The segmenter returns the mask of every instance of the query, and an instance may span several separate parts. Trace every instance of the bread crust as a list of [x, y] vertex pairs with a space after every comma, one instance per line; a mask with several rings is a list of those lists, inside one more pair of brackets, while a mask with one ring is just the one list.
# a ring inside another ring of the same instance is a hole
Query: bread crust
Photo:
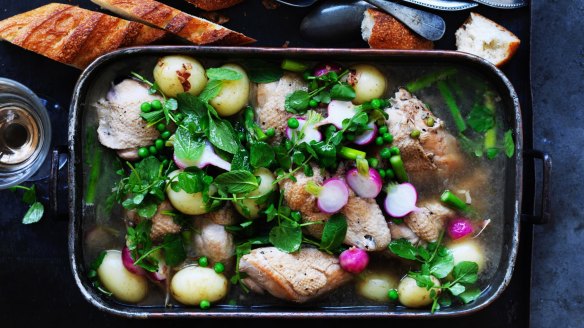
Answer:
[[244, 0], [184, 0], [190, 3], [197, 7], [206, 11], [213, 11], [227, 8], [233, 6], [242, 2]]
[[19, 46], [57, 61], [82, 69], [98, 57], [113, 50], [123, 47], [148, 44], [160, 39], [166, 35], [164, 31], [104, 14], [65, 4], [52, 3], [10, 18], [0, 21], [0, 38]]
[[374, 22], [371, 34], [367, 42], [371, 48], [382, 49], [418, 50], [426, 50], [433, 49], [434, 46], [432, 42], [423, 38], [415, 33], [410, 29], [392, 16], [381, 11], [369, 8], [364, 15], [370, 15]]
[[201, 18], [193, 16], [159, 2], [152, 0], [93, 0], [91, 1], [103, 7], [129, 19], [141, 21], [146, 24], [161, 28], [170, 32], [197, 45], [241, 45], [255, 42], [255, 40], [242, 34]]

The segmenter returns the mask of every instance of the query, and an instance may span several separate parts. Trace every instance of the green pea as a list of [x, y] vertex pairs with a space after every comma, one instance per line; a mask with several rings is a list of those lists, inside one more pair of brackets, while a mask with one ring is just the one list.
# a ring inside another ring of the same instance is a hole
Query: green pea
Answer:
[[435, 123], [435, 119], [432, 117], [428, 117], [425, 122], [427, 126], [432, 127], [433, 127]]
[[395, 179], [395, 172], [391, 169], [389, 168], [385, 170], [385, 175], [387, 179], [391, 180]]
[[391, 152], [389, 148], [383, 148], [380, 152], [380, 156], [385, 159], [387, 159], [391, 157]]
[[158, 152], [156, 147], [154, 146], [150, 146], [148, 149], [149, 153], [152, 155], [156, 155]]
[[392, 135], [389, 133], [384, 133], [382, 136], [383, 139], [385, 143], [389, 143], [388, 144], [393, 142], [393, 135]]
[[169, 160], [168, 159], [164, 159], [162, 162], [162, 166], [165, 167], [169, 164]]
[[419, 130], [413, 130], [412, 132], [411, 130], [410, 136], [415, 139], [419, 138], [419, 137], [421, 133], [421, 131]]
[[158, 110], [162, 109], [162, 105], [161, 101], [156, 99], [151, 102], [151, 106], [154, 110]]
[[275, 136], [275, 130], [272, 126], [272, 128], [268, 128], [265, 132], [266, 136], [270, 138]]
[[293, 118], [288, 119], [287, 123], [289, 128], [293, 129], [297, 129], [299, 126], [299, 122], [296, 118], [292, 117]]
[[309, 102], [309, 106], [315, 108], [313, 107], [317, 107], [318, 105], [318, 101], [317, 101], [313, 99], [312, 98]]
[[367, 159], [369, 166], [370, 166], [374, 168], [376, 168], [377, 167], [379, 163], [378, 159], [374, 158], [369, 158]]
[[154, 144], [156, 149], [158, 150], [162, 150], [164, 147], [164, 141], [161, 139], [157, 139]]
[[394, 146], [390, 148], [391, 154], [392, 155], [399, 155], [400, 153], [400, 151], [398, 147], [396, 146]]
[[217, 273], [221, 273], [223, 272], [225, 268], [223, 264], [220, 262], [216, 262], [218, 263], [215, 263], [214, 267], [214, 271]]
[[396, 289], [392, 289], [388, 291], [388, 296], [391, 301], [395, 301], [398, 300], [399, 296], [399, 295]]
[[384, 141], [382, 137], [381, 136], [377, 136], [379, 137], [376, 137], [375, 142], [375, 144], [380, 146], [383, 145]]
[[375, 98], [377, 99], [372, 99], [371, 102], [371, 106], [375, 109], [379, 109], [381, 107], [381, 103], [380, 99], [379, 99]]
[[385, 126], [380, 127], [379, 129], [379, 133], [382, 135], [386, 134], [387, 132], [388, 134], [388, 127], [384, 125]]
[[163, 123], [158, 123], [156, 127], [157, 130], [161, 132], [164, 132], [166, 129], [166, 125]]
[[380, 176], [382, 179], [385, 178], [386, 174], [384, 170], [379, 170], [378, 172]]
[[205, 300], [202, 300], [199, 305], [201, 309], [205, 310], [210, 308], [211, 305], [209, 301]]
[[169, 131], [165, 131], [161, 133], [161, 138], [165, 140], [168, 140], [170, 138], [171, 134], [171, 132]]
[[151, 111], [152, 109], [152, 107], [150, 103], [146, 102], [145, 102], [141, 104], [141, 111], [145, 113], [147, 113]]
[[198, 259], [198, 264], [202, 267], [207, 267], [208, 265], [208, 258], [204, 256]]
[[142, 147], [138, 149], [138, 153], [139, 157], [144, 158], [148, 157], [149, 156], [149, 152], [148, 148], [144, 147]]

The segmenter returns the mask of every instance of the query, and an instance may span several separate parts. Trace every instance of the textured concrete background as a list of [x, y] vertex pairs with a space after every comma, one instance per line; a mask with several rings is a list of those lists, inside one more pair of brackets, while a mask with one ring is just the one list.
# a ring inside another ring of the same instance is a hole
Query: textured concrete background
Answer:
[[584, 126], [581, 119], [584, 102], [584, 23], [582, 16], [584, 12], [584, 0], [534, 0], [532, 46], [532, 82], [534, 114], [534, 147], [552, 153], [554, 161], [552, 199], [553, 223], [535, 228], [533, 267], [532, 312], [532, 327], [584, 327], [584, 280], [580, 274], [584, 261], [584, 217], [580, 208], [584, 197], [583, 170]]

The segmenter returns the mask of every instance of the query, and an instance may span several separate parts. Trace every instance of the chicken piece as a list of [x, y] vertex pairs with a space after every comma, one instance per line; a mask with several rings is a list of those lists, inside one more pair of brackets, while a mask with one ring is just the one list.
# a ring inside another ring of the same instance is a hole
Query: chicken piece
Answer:
[[200, 218], [207, 218], [215, 224], [220, 225], [232, 225], [238, 223], [238, 218], [233, 207], [230, 202], [227, 202], [223, 208], [201, 215]]
[[256, 119], [261, 128], [265, 130], [272, 127], [276, 130], [276, 135], [272, 138], [272, 142], [279, 142], [282, 138], [285, 132], [287, 125], [287, 120], [294, 115], [285, 110], [285, 100], [287, 95], [297, 90], [307, 90], [307, 85], [303, 79], [296, 74], [292, 73], [286, 72], [279, 81], [268, 83], [262, 83], [257, 85], [256, 102], [255, 106], [256, 110]]
[[414, 245], [418, 244], [420, 239], [407, 225], [403, 223], [401, 224], [397, 224], [389, 220], [388, 224], [391, 234], [392, 241], [393, 240], [405, 239], [409, 242]]
[[[456, 138], [445, 130], [444, 122], [433, 115], [424, 103], [404, 89], [400, 89], [392, 100], [392, 107], [385, 110], [389, 116], [387, 123], [389, 131], [394, 136], [393, 145], [399, 148], [406, 170], [415, 181], [423, 181], [431, 176], [440, 178], [461, 167], [463, 163], [462, 155], [459, 150]], [[415, 130], [419, 130], [421, 135], [417, 138], [413, 138], [409, 135]], [[431, 117], [434, 121], [433, 126], [428, 126], [426, 122]]]
[[[340, 212], [347, 218], [347, 232], [344, 243], [350, 245], [369, 251], [376, 251], [384, 249], [388, 245], [391, 240], [390, 232], [384, 217], [378, 204], [372, 199], [365, 199], [358, 197], [351, 193], [347, 203]], [[306, 177], [303, 172], [295, 173], [296, 183], [289, 179], [283, 180], [280, 184], [281, 189], [284, 190], [284, 199], [290, 208], [302, 212], [303, 222], [327, 221], [331, 215], [323, 213], [318, 209], [315, 196], [307, 192], [305, 186], [311, 180], [318, 184], [322, 184], [323, 178], [318, 168], [313, 168], [314, 173], [313, 177]], [[323, 224], [313, 224], [305, 227], [306, 231], [311, 235], [320, 239], [324, 226]]]
[[171, 234], [175, 234], [181, 231], [181, 226], [174, 222], [174, 220], [172, 216], [162, 213], [165, 212], [173, 211], [174, 209], [168, 200], [164, 200], [158, 207], [157, 211], [151, 220], [152, 224], [151, 229], [150, 236], [153, 241], [157, 241], [163, 239], [165, 235]]
[[404, 220], [408, 227], [421, 239], [428, 242], [432, 242], [437, 240], [441, 231], [443, 230], [447, 219], [453, 217], [456, 213], [438, 202], [430, 201], [431, 202], [426, 202], [419, 205], [420, 210], [409, 214]]
[[202, 216], [195, 217], [194, 222], [195, 233], [193, 237], [194, 245], [194, 251], [197, 256], [207, 256], [213, 263], [222, 262], [226, 267], [230, 265], [230, 260], [235, 253], [235, 248], [232, 234], [225, 230], [224, 226], [213, 222], [211, 218]]
[[119, 150], [135, 149], [141, 147], [151, 145], [155, 139], [159, 138], [159, 133], [154, 126], [148, 126], [145, 120], [142, 119], [140, 115], [141, 111], [140, 107], [143, 102], [150, 102], [156, 99], [161, 100], [163, 99], [156, 95], [150, 95], [146, 85], [131, 79], [127, 79], [116, 85], [109, 91], [104, 99], [100, 99], [96, 104], [99, 126], [97, 130], [99, 141], [105, 146], [112, 149]]
[[239, 265], [240, 272], [246, 272], [247, 276], [242, 283], [252, 286], [254, 291], [265, 291], [278, 298], [303, 304], [339, 287], [352, 279], [352, 275], [341, 269], [337, 257], [333, 256], [312, 248], [304, 248], [294, 253], [285, 253], [274, 247], [265, 247], [252, 250], [250, 254], [244, 255], [241, 259]]
[[128, 149], [123, 149], [119, 150], [116, 152], [118, 156], [119, 157], [124, 160], [132, 162], [137, 161], [140, 159], [137, 148], [130, 148]]

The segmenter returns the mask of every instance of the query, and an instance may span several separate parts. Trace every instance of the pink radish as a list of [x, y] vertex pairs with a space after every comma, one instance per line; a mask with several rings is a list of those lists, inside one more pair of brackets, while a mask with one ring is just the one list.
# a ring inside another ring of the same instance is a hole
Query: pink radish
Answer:
[[175, 164], [181, 169], [192, 166], [195, 166], [199, 168], [203, 168], [208, 165], [212, 165], [223, 169], [227, 171], [231, 171], [231, 164], [218, 156], [214, 151], [212, 145], [208, 142], [206, 142], [203, 152], [200, 157], [196, 160], [190, 160], [178, 158], [175, 153], [173, 157]]
[[168, 267], [163, 260], [159, 259], [158, 264], [158, 270], [154, 272], [147, 272], [147, 277], [151, 280], [155, 282], [161, 282], [167, 279]]
[[415, 188], [412, 184], [408, 183], [404, 183], [396, 185], [390, 186], [384, 203], [386, 212], [391, 216], [395, 218], [399, 218], [405, 216], [411, 212], [419, 210], [416, 206], [417, 197], [417, 193]]
[[381, 177], [378, 172], [378, 171], [373, 168], [369, 168], [366, 174], [360, 174], [357, 168], [349, 170], [346, 176], [346, 180], [348, 184], [351, 188], [359, 197], [366, 198], [374, 198], [378, 196], [381, 191], [383, 182]]
[[[301, 118], [297, 118], [299, 124], [298, 128], [294, 129], [287, 127], [286, 131], [286, 135], [288, 139], [292, 140], [294, 138], [298, 138], [296, 142], [300, 143], [304, 142], [309, 143], [312, 141], [318, 142], [322, 140], [322, 135], [315, 124], [307, 124], [305, 119]], [[303, 134], [299, 137], [300, 132]]]
[[367, 266], [369, 262], [369, 257], [366, 251], [359, 248], [353, 246], [349, 249], [342, 252], [339, 257], [340, 266], [344, 270], [351, 273], [358, 274], [362, 272]]
[[378, 131], [377, 124], [376, 126], [375, 122], [370, 122], [368, 125], [369, 130], [367, 130], [360, 135], [355, 137], [354, 143], [358, 145], [366, 145], [370, 143], [374, 140], [377, 135]]
[[449, 221], [447, 227], [447, 231], [450, 238], [454, 240], [462, 238], [473, 233], [474, 229], [472, 224], [470, 220], [466, 218], [456, 218]]
[[134, 261], [131, 255], [131, 253], [128, 247], [124, 246], [122, 250], [122, 262], [125, 268], [129, 271], [135, 274], [143, 276], [146, 275], [146, 270], [139, 266], [134, 264]]
[[338, 178], [329, 178], [320, 186], [319, 186], [311, 180], [306, 184], [306, 191], [316, 196], [317, 198], [317, 207], [324, 213], [333, 214], [339, 211], [348, 203], [349, 191], [347, 184], [342, 180]]
[[327, 110], [328, 114], [327, 118], [323, 120], [317, 124], [319, 126], [328, 124], [332, 124], [339, 129], [342, 129], [342, 122], [346, 119], [351, 119], [356, 113], [355, 106], [351, 101], [346, 101], [332, 100], [329, 104]]
[[333, 63], [321, 63], [323, 64], [319, 64], [314, 68], [313, 73], [315, 77], [319, 77], [323, 75], [327, 74], [332, 71], [337, 72], [335, 73], [340, 73], [342, 69], [340, 65]]

